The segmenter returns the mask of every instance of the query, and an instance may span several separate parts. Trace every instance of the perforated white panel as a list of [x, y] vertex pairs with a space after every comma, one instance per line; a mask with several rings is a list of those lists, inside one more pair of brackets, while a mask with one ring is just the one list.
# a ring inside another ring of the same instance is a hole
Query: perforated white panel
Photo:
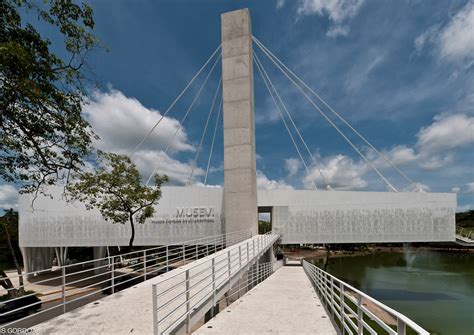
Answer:
[[[34, 203], [34, 209], [31, 208], [31, 195], [20, 195], [19, 236], [19, 242], [22, 247], [35, 246], [41, 247], [52, 246], [107, 246], [128, 245], [131, 229], [129, 224], [114, 224], [103, 220], [99, 212], [95, 210], [87, 211], [82, 203], [68, 203], [62, 199], [63, 188], [58, 187], [47, 190], [54, 198], [39, 196]], [[136, 224], [136, 230], [135, 245], [157, 245], [189, 240], [221, 234], [221, 212], [223, 191], [219, 188], [193, 187], [162, 187], [163, 196], [156, 208], [155, 216], [149, 219], [143, 224]]]
[[[258, 190], [258, 206], [273, 206], [273, 228], [282, 235], [282, 243], [339, 243], [455, 241], [455, 221], [456, 195], [448, 193], [406, 193], [287, 190]], [[51, 193], [55, 195], [54, 199], [40, 197], [36, 200], [34, 212], [30, 207], [31, 195], [20, 195], [20, 245], [24, 247], [69, 246], [104, 246], [127, 245], [131, 233], [128, 225], [114, 224], [104, 221], [97, 211], [86, 211], [82, 204], [70, 204], [61, 199], [62, 188], [52, 188]], [[135, 245], [156, 245], [194, 239], [221, 233], [222, 202], [223, 190], [219, 188], [189, 187], [163, 187], [163, 196], [156, 208], [157, 214], [142, 225], [137, 225]]]
[[301, 243], [344, 243], [440, 241], [455, 241], [455, 219], [456, 195], [447, 193], [400, 193], [378, 192], [312, 191], [278, 190], [260, 190], [258, 196], [259, 206], [274, 206], [274, 213], [273, 228], [282, 234], [282, 243], [286, 244]]

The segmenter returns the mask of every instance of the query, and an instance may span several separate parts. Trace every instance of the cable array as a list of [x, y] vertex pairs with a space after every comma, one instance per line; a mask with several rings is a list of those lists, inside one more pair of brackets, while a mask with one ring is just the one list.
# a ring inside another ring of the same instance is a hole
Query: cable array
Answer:
[[[373, 163], [361, 151], [327, 115], [315, 102], [307, 93], [304, 88], [311, 91], [315, 96], [320, 97], [314, 91], [289, 69], [255, 37], [252, 37], [256, 45], [289, 80], [293, 84], [316, 110], [339, 134], [375, 172], [393, 192], [399, 192], [387, 179]], [[364, 143], [366, 140], [370, 147], [375, 151], [384, 157], [384, 159], [388, 160], [392, 166], [396, 166], [393, 162], [392, 162], [364, 138]], [[396, 171], [409, 180], [411, 184], [417, 186], [413, 181], [412, 181], [397, 167]], [[337, 114], [339, 118], [344, 120], [344, 124], [350, 125], [341, 115], [331, 108], [332, 111]], [[363, 136], [357, 131], [358, 136]], [[352, 130], [356, 131], [351, 125]], [[325, 105], [329, 106], [326, 102]]]
[[[187, 185], [188, 187], [191, 183], [193, 175], [201, 148], [203, 143], [204, 138], [207, 132], [209, 121], [211, 117], [219, 90], [220, 86], [221, 87], [222, 77], [219, 81], [217, 88], [214, 95], [206, 121], [203, 132], [202, 133], [198, 147], [196, 151], [195, 157], [192, 164], [192, 168]], [[221, 99], [222, 101], [222, 96]]]
[[[179, 132], [192, 109], [195, 103], [199, 97], [204, 87], [208, 81], [209, 78], [213, 72], [220, 58], [221, 54], [219, 53], [210, 70], [197, 92], [186, 112], [183, 118], [182, 118], [178, 127], [173, 135], [171, 140], [166, 148], [163, 154], [167, 154], [176, 136]], [[148, 185], [155, 174], [156, 173], [159, 166], [157, 164], [147, 180], [146, 184], [148, 187]], [[208, 63], [207, 61], [206, 64]]]
[[386, 161], [404, 178], [411, 184], [420, 190], [419, 186], [415, 183], [402, 172], [399, 167], [394, 164], [389, 158], [377, 149], [346, 120], [338, 113], [297, 75], [292, 71], [255, 37], [253, 36], [253, 40], [257, 46], [272, 62], [292, 83], [316, 110], [343, 138], [366, 162], [388, 186], [393, 192], [399, 192], [382, 174], [377, 168], [357, 147], [342, 131], [322, 110], [307, 93], [306, 90], [310, 92], [314, 96], [335, 115], [372, 149], [382, 157]]
[[[422, 191], [419, 185], [412, 180], [392, 161], [372, 144], [314, 90], [289, 68], [257, 38], [252, 36], [254, 44], [298, 90], [310, 104], [372, 169], [392, 191], [399, 192], [388, 180], [374, 164], [327, 114], [319, 105], [320, 103], [348, 128], [370, 148], [398, 172], [401, 176], [418, 190]], [[303, 137], [286, 105], [260, 59], [257, 54], [253, 52], [253, 60], [272, 99], [301, 161], [314, 188], [317, 189], [317, 184], [310, 171], [310, 167], [316, 167], [327, 190], [331, 189], [329, 182], [316, 160]], [[168, 153], [176, 137], [192, 110], [196, 102], [218, 63], [221, 58], [221, 45], [219, 45], [211, 55], [146, 134], [131, 152], [129, 158], [134, 155], [181, 98], [185, 94], [196, 79], [212, 61], [215, 58], [211, 68], [186, 111], [165, 150], [164, 154]], [[211, 118], [216, 106], [218, 111], [216, 118], [209, 155], [204, 178], [204, 184], [207, 183], [216, 137], [223, 105], [223, 97], [216, 103], [222, 84], [222, 76], [221, 76], [213, 97], [196, 152], [193, 160], [189, 177], [186, 185], [191, 185], [193, 177]], [[296, 136], [310, 158], [311, 164], [307, 163], [299, 147], [293, 132], [296, 132]], [[157, 171], [158, 164], [147, 180], [146, 185], [148, 185]]]

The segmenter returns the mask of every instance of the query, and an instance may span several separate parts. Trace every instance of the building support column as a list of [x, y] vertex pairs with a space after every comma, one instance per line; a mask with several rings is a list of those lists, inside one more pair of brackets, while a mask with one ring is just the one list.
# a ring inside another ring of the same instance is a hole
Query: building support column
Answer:
[[[94, 261], [94, 268], [105, 265], [107, 262], [107, 260], [97, 260], [100, 259], [105, 258], [106, 256], [107, 247], [105, 246], [101, 246], [97, 247], [93, 247], [93, 259], [98, 261]], [[103, 267], [99, 269], [94, 269], [94, 273], [97, 274], [108, 271], [105, 267]]]
[[26, 275], [26, 279], [33, 277], [33, 273], [36, 271], [51, 269], [53, 265], [54, 252], [54, 248], [50, 247], [21, 247], [22, 257], [23, 257], [24, 273], [32, 273]]
[[66, 265], [68, 247], [56, 247], [55, 249], [56, 257], [58, 261], [58, 266], [62, 266]]

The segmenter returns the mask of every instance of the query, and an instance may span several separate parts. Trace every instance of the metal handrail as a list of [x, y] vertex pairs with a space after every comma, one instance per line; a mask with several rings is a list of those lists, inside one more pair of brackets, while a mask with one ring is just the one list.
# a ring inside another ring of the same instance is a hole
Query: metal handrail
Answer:
[[[217, 235], [150, 248], [143, 250], [114, 255], [88, 261], [61, 266], [54, 269], [49, 269], [25, 273], [21, 273], [23, 276], [48, 273], [52, 271], [60, 271], [59, 275], [31, 283], [27, 283], [5, 291], [22, 288], [26, 289], [31, 285], [41, 284], [46, 285], [50, 282], [61, 280], [61, 284], [48, 287], [42, 290], [16, 297], [2, 302], [6, 303], [32, 296], [43, 295], [41, 300], [0, 314], [0, 317], [8, 316], [15, 313], [47, 302], [58, 301], [56, 305], [39, 311], [34, 314], [7, 323], [1, 326], [6, 327], [19, 321], [28, 319], [45, 312], [62, 307], [65, 314], [66, 305], [105, 291], [110, 290], [112, 295], [117, 287], [121, 287], [128, 282], [142, 278], [147, 281], [147, 277], [163, 269], [167, 269], [171, 266], [181, 266], [216, 252], [247, 239], [252, 236], [251, 231], [238, 231], [225, 234]], [[94, 272], [83, 278], [68, 280], [72, 276], [83, 274], [88, 272]], [[83, 294], [95, 286], [99, 288], [92, 292], [73, 299], [69, 299], [75, 295]], [[84, 267], [92, 264], [91, 268], [74, 271], [73, 267]], [[45, 300], [44, 295], [53, 295], [57, 297]], [[133, 277], [119, 282], [116, 280], [133, 275]], [[17, 279], [20, 275], [8, 275], [10, 279]], [[128, 264], [124, 265], [123, 257], [127, 257]], [[108, 282], [112, 283], [105, 287], [101, 285]], [[135, 264], [130, 264], [130, 260], [136, 260]], [[71, 284], [77, 286], [71, 288]]]
[[[372, 334], [378, 334], [364, 319], [365, 316], [374, 321], [387, 332], [394, 335], [398, 334], [405, 335], [407, 326], [417, 334], [424, 335], [431, 334], [406, 316], [387, 306], [381, 302], [337, 278], [327, 272], [303, 259], [303, 268], [312, 282], [318, 295], [325, 304], [332, 317], [340, 322], [341, 331], [351, 334], [363, 334], [365, 330]], [[363, 299], [368, 300], [392, 316], [397, 322], [396, 329], [392, 328], [372, 311], [362, 304]], [[353, 304], [347, 303], [349, 301]]]
[[[464, 228], [456, 228], [456, 235], [460, 236], [461, 237], [466, 238], [470, 240], [473, 240], [474, 236], [471, 236], [473, 231], [472, 229], [467, 229], [463, 227]], [[465, 229], [467, 231], [464, 233]]]
[[[212, 298], [215, 306], [217, 292], [228, 284], [230, 288], [232, 278], [236, 275], [242, 275], [242, 270], [247, 267], [264, 252], [270, 248], [279, 237], [271, 232], [263, 235], [259, 235], [221, 251], [213, 254], [184, 267], [162, 276], [159, 281], [152, 285], [153, 317], [154, 334], [160, 334], [172, 332], [185, 320], [187, 331], [189, 331], [191, 314], [206, 300]], [[165, 321], [170, 324], [164, 326]], [[181, 313], [180, 309], [185, 309]]]
[[[154, 331], [158, 332], [158, 327], [160, 323], [167, 319], [178, 310], [186, 304], [186, 311], [177, 317], [175, 321], [169, 326], [165, 329], [164, 333], [171, 332], [177, 327], [184, 318], [186, 318], [187, 333], [190, 329], [190, 314], [196, 309], [193, 307], [197, 306], [209, 297], [205, 296], [198, 300], [194, 305], [190, 306], [190, 300], [196, 296], [204, 290], [203, 288], [195, 293], [193, 297], [186, 295], [186, 301], [176, 307], [158, 322], [156, 331], [154, 327]], [[219, 272], [220, 268], [216, 271], [214, 266], [212, 267], [213, 271], [212, 275], [213, 279], [211, 283], [214, 287], [213, 292], [213, 296], [215, 296], [215, 291], [219, 289], [229, 283], [229, 291], [230, 289], [230, 281], [232, 276], [230, 263], [231, 259], [231, 249], [227, 253], [228, 257], [227, 260], [229, 272], [228, 275], [228, 280], [220, 283], [216, 289], [214, 284], [218, 283], [218, 279], [227, 275], [227, 272], [225, 271], [215, 279], [215, 272]], [[253, 257], [259, 257], [264, 250], [260, 248], [263, 241], [259, 239], [259, 244], [257, 244], [257, 249], [256, 254], [254, 253]], [[186, 272], [186, 278], [185, 283], [189, 283], [190, 278], [189, 276], [189, 272]], [[241, 248], [239, 245], [239, 251]], [[188, 289], [187, 292], [191, 292]], [[222, 267], [222, 269], [226, 267]]]

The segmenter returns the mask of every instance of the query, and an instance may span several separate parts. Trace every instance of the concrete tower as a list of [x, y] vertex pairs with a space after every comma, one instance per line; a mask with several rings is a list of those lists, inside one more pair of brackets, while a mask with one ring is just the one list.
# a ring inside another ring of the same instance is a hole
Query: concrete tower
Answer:
[[253, 234], [257, 234], [257, 199], [256, 176], [254, 103], [251, 20], [248, 8], [222, 14], [222, 70], [223, 92], [224, 146], [224, 223], [226, 232], [230, 232], [242, 230], [252, 230]]

